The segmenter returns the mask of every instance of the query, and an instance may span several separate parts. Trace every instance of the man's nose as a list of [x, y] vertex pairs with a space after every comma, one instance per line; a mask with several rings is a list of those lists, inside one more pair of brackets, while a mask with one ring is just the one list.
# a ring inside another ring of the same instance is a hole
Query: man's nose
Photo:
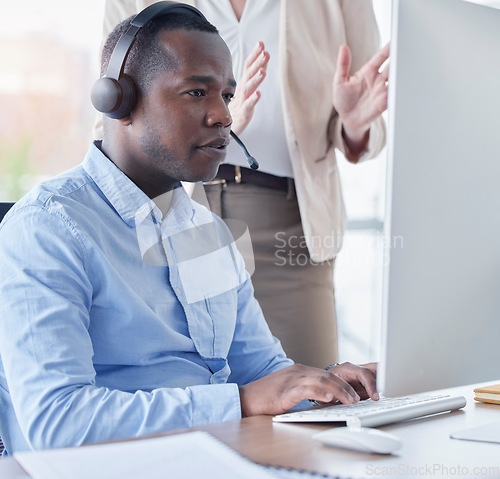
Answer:
[[211, 102], [210, 108], [206, 116], [206, 121], [209, 127], [210, 126], [230, 127], [232, 123], [232, 118], [228, 106], [227, 102], [222, 98], [218, 101]]

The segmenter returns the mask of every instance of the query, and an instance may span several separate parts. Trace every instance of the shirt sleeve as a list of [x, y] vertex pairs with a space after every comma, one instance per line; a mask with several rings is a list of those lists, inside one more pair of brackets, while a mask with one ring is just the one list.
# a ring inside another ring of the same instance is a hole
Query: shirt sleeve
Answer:
[[258, 301], [255, 299], [253, 286], [249, 278], [240, 288], [238, 292], [238, 311], [236, 327], [228, 358], [229, 364], [232, 372], [228, 380], [243, 385], [255, 381], [273, 372], [295, 364], [292, 360], [287, 358], [278, 339], [273, 336], [266, 322]]
[[8, 389], [18, 424], [26, 441], [32, 449], [73, 446], [85, 443], [137, 436], [167, 430], [241, 418], [238, 388], [236, 384], [204, 385], [185, 388], [160, 388], [150, 392], [140, 391], [133, 393], [96, 386], [92, 342], [88, 331], [92, 304], [92, 284], [87, 273], [90, 253], [74, 224], [56, 210], [48, 211], [37, 206], [24, 206], [11, 215], [2, 225], [0, 231], [0, 385]]

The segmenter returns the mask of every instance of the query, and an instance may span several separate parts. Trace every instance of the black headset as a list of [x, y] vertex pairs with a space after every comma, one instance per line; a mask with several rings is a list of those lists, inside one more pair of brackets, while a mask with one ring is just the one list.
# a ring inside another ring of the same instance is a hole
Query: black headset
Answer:
[[187, 10], [205, 19], [204, 15], [197, 9], [189, 5], [172, 1], [160, 1], [149, 6], [136, 15], [127, 31], [119, 39], [111, 55], [107, 69], [106, 74], [95, 82], [91, 91], [91, 101], [95, 108], [109, 117], [115, 119], [125, 118], [135, 107], [137, 96], [135, 84], [131, 77], [123, 73], [126, 58], [139, 31], [148, 23], [155, 18], [170, 13], [181, 13]]
[[[206, 21], [206, 17], [193, 6], [172, 1], [160, 1], [147, 7], [135, 16], [128, 29], [119, 39], [111, 55], [105, 75], [97, 80], [93, 85], [91, 91], [91, 100], [94, 107], [100, 112], [113, 119], [120, 119], [129, 115], [135, 106], [137, 98], [137, 89], [132, 78], [123, 72], [128, 53], [139, 31], [149, 22], [155, 18], [170, 13], [184, 13], [188, 11], [197, 15]], [[231, 131], [231, 135], [243, 150], [251, 169], [259, 169], [259, 164], [250, 154], [239, 138]]]

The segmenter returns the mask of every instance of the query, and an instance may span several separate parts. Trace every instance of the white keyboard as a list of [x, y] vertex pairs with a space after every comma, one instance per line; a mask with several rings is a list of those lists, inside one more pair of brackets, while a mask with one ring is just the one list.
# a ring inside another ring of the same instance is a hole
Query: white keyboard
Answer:
[[307, 410], [296, 411], [274, 416], [272, 421], [281, 422], [346, 422], [347, 426], [375, 427], [447, 411], [452, 411], [466, 406], [466, 399], [462, 396], [434, 395], [413, 395], [408, 397], [387, 398], [383, 397], [378, 401], [367, 400], [361, 401], [356, 404], [347, 405], [341, 404]]

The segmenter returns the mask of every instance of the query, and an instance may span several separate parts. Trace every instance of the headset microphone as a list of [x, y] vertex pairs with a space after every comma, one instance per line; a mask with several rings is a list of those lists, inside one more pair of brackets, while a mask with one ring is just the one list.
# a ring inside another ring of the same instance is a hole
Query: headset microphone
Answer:
[[231, 129], [230, 134], [236, 142], [243, 150], [246, 156], [247, 160], [248, 163], [251, 169], [256, 170], [259, 168], [259, 164], [255, 158], [250, 155], [246, 147], [243, 143], [233, 131]]

